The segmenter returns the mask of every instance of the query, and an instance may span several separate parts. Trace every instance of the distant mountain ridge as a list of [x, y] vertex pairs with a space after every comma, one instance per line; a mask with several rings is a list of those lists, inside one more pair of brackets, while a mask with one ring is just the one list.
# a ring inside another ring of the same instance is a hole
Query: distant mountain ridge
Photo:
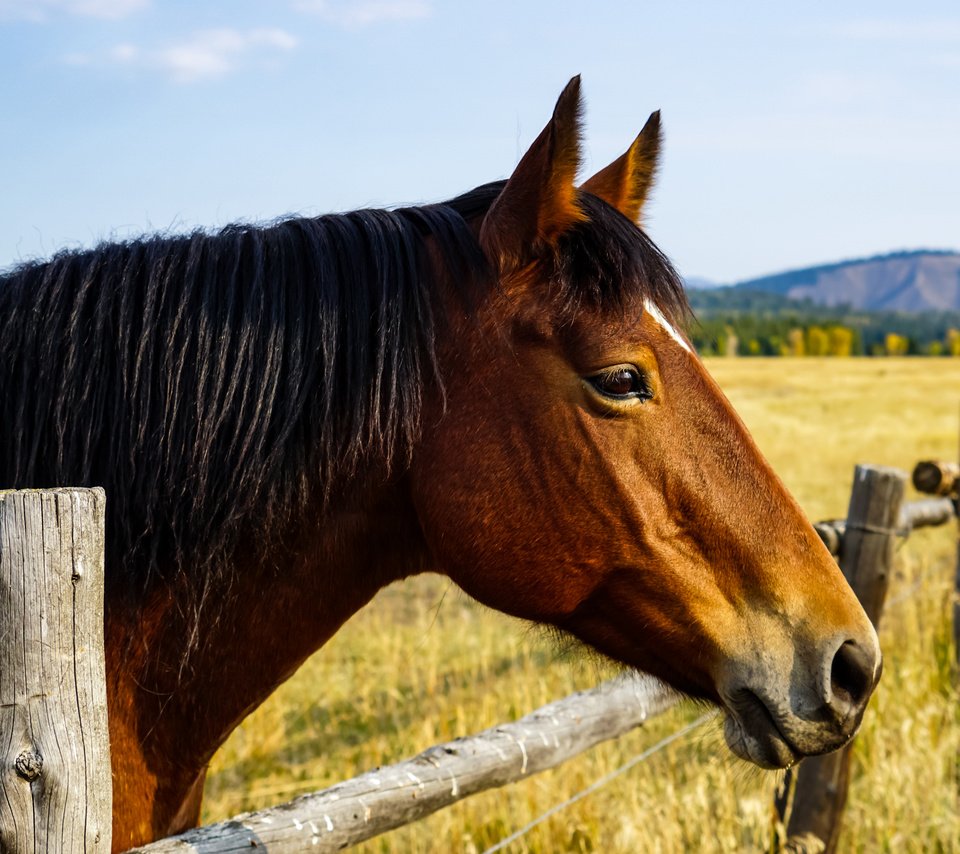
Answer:
[[899, 252], [795, 270], [736, 283], [733, 288], [737, 290], [773, 293], [795, 300], [809, 300], [815, 304], [832, 307], [846, 305], [852, 308], [873, 311], [900, 311], [907, 312], [960, 310], [960, 252], [945, 250], [917, 250]]

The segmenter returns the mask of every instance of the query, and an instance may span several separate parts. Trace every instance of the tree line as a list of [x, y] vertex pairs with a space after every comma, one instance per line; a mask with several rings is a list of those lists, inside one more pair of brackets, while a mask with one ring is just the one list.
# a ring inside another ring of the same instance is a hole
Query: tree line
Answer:
[[711, 291], [690, 291], [690, 300], [696, 316], [689, 330], [694, 344], [702, 355], [782, 356], [888, 356], [915, 355], [960, 357], [960, 311], [874, 312], [853, 310], [846, 307], [824, 307], [805, 301], [796, 301], [771, 293], [724, 289]]

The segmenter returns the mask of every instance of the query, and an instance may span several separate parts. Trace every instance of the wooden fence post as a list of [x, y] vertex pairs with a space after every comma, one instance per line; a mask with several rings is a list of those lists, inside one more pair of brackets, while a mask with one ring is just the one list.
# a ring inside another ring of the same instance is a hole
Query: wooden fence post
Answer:
[[[896, 532], [907, 476], [905, 472], [887, 467], [859, 465], [855, 467], [854, 482], [839, 557], [841, 569], [874, 625], [878, 626], [889, 582]], [[804, 854], [824, 851], [830, 854], [836, 850], [848, 788], [852, 742], [840, 750], [830, 754], [805, 759], [788, 773], [775, 800], [775, 805], [781, 824], [785, 818], [792, 788], [792, 809], [786, 827], [785, 850]]]
[[59, 489], [0, 492], [0, 759], [0, 852], [110, 852], [112, 789], [107, 723], [103, 635], [103, 562], [105, 497], [102, 489]]

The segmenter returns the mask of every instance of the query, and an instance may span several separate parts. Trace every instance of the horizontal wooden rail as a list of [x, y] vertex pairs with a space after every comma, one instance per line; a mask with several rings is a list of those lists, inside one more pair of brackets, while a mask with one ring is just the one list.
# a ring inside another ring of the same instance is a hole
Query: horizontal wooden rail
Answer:
[[680, 696], [652, 677], [629, 674], [547, 705], [513, 723], [505, 724], [428, 749], [414, 758], [369, 772], [317, 793], [306, 794], [286, 804], [246, 814], [135, 849], [140, 854], [165, 854], [247, 852], [261, 848], [275, 854], [335, 851], [419, 819], [477, 792], [508, 784], [556, 766], [599, 743], [620, 736], [675, 705]]
[[[915, 529], [945, 524], [956, 517], [957, 509], [951, 498], [938, 498], [922, 499], [903, 503], [897, 521], [896, 534], [905, 536]], [[838, 556], [841, 541], [846, 527], [846, 520], [833, 520], [815, 523], [814, 527], [832, 555]]]

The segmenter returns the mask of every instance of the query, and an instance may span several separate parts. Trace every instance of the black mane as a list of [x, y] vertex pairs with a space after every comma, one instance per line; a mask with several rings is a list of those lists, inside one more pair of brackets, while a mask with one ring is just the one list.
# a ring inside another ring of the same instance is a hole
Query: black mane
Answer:
[[[25, 264], [0, 277], [0, 488], [103, 485], [108, 495], [108, 584], [141, 591], [165, 571], [209, 576], [220, 571], [241, 533], [256, 522], [266, 533], [290, 520], [310, 501], [328, 502], [365, 461], [401, 466], [418, 437], [423, 390], [441, 380], [433, 347], [441, 323], [431, 309], [441, 276], [466, 297], [493, 282], [469, 222], [483, 215], [504, 186], [501, 182], [478, 188], [445, 204], [284, 220], [264, 227], [233, 225], [215, 234], [151, 237], [60, 254], [48, 261]], [[569, 303], [621, 304], [639, 291], [680, 322], [687, 308], [678, 276], [648, 238], [599, 200], [586, 195], [580, 200], [590, 218], [563, 238], [548, 273]], [[439, 249], [443, 264], [431, 263], [426, 248], [428, 239]]]

